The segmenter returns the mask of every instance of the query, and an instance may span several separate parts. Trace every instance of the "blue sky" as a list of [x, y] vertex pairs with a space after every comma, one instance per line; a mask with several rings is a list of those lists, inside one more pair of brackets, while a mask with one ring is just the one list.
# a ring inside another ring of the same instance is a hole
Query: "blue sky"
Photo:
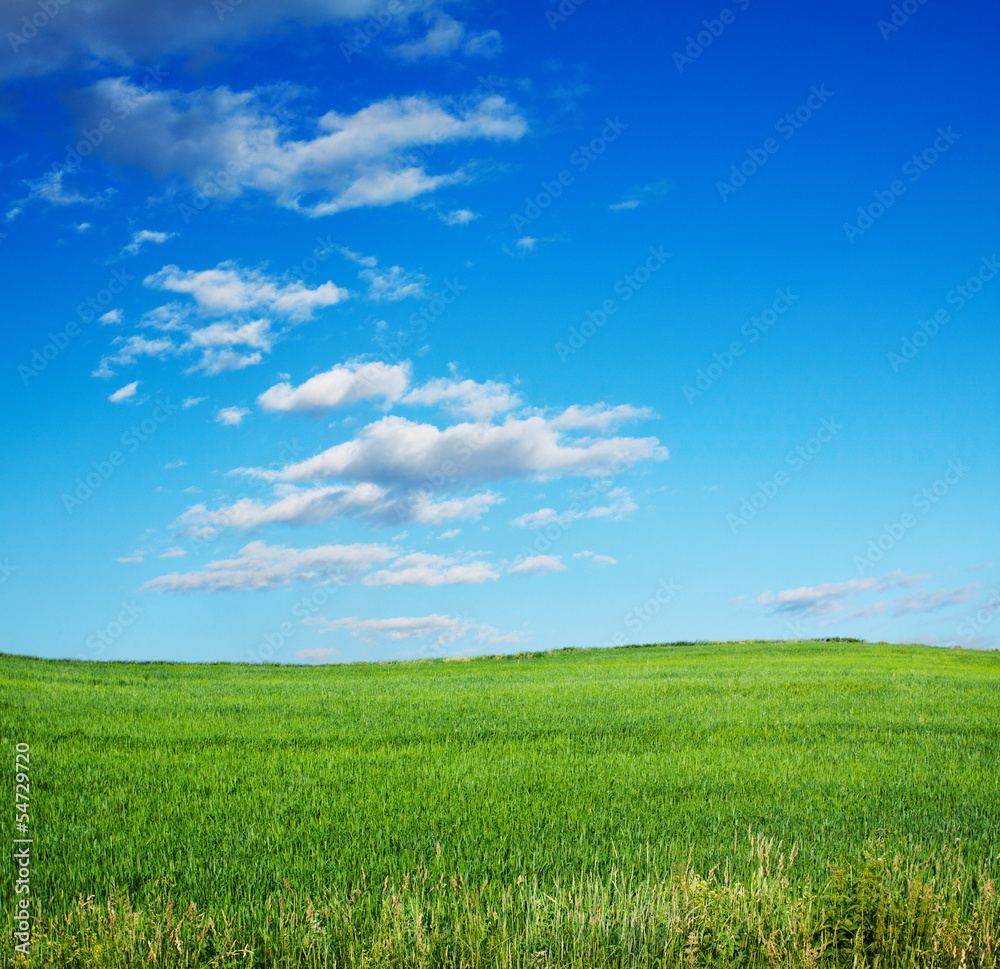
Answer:
[[596, 1], [510, 5], [432, 0], [154, 0], [139, 20], [127, 0], [15, 2], [0, 12], [4, 314], [0, 586], [5, 652], [92, 659], [341, 662], [669, 640], [848, 636], [996, 648], [1000, 626], [996, 361], [1000, 288], [997, 235], [996, 8], [982, 3], [855, 2], [818, 8], [748, 1], [669, 5]]

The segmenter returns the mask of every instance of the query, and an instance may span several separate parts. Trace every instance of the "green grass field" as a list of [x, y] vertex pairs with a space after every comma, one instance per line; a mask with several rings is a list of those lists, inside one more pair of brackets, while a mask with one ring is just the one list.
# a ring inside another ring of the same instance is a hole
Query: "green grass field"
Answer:
[[[472, 660], [304, 668], [50, 662], [0, 656], [0, 734], [7, 791], [13, 792], [14, 744], [31, 746], [32, 896], [40, 907], [28, 960], [13, 951], [14, 876], [9, 866], [0, 875], [5, 931], [0, 958], [13, 964], [68, 966], [580, 965], [997, 965], [1000, 916], [992, 882], [1000, 867], [1000, 655], [952, 649], [848, 643], [749, 642], [570, 651]], [[0, 821], [6, 843], [16, 837], [12, 798]]]

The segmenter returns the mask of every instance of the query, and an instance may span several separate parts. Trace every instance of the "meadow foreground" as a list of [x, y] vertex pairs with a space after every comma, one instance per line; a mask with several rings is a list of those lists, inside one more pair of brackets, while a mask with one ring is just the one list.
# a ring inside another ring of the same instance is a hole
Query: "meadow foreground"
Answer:
[[[0, 656], [0, 713], [6, 770], [12, 771], [16, 744], [30, 745], [33, 935], [26, 958], [13, 949], [14, 869], [0, 875], [4, 917], [3, 964], [32, 966], [997, 966], [1000, 910], [994, 884], [1000, 856], [1000, 655], [959, 650], [857, 643], [751, 642], [664, 645], [448, 661], [306, 668], [54, 662]], [[8, 845], [18, 836], [8, 809], [0, 825]]]

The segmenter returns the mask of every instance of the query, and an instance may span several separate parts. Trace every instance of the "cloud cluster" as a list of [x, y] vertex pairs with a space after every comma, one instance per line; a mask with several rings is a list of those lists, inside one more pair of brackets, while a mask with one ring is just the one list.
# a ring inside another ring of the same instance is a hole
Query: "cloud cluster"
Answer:
[[[114, 368], [133, 364], [141, 357], [165, 358], [197, 355], [187, 372], [211, 375], [255, 365], [268, 353], [285, 328], [313, 318], [318, 310], [338, 304], [350, 295], [348, 291], [328, 281], [311, 288], [300, 280], [283, 280], [253, 268], [242, 268], [232, 261], [226, 261], [209, 270], [183, 270], [171, 264], [147, 276], [142, 283], [148, 288], [189, 297], [186, 303], [172, 302], [145, 313], [138, 324], [140, 332], [116, 336], [111, 342], [112, 350], [103, 356], [94, 374], [106, 378], [116, 373]], [[142, 331], [156, 331], [159, 335], [148, 337]], [[121, 323], [121, 315], [107, 322]]]
[[[615, 475], [641, 461], [666, 459], [667, 453], [656, 437], [603, 436], [623, 422], [649, 416], [648, 410], [625, 405], [574, 406], [549, 416], [522, 408], [523, 417], [506, 413], [522, 403], [506, 383], [443, 378], [410, 388], [412, 364], [350, 361], [316, 375], [297, 386], [286, 380], [259, 394], [259, 408], [271, 412], [316, 412], [373, 400], [388, 406], [438, 406], [453, 413], [476, 415], [478, 419], [442, 426], [388, 414], [357, 429], [345, 440], [317, 454], [279, 466], [233, 468], [227, 475], [251, 477], [271, 494], [240, 498], [213, 508], [200, 502], [186, 509], [172, 525], [179, 535], [211, 539], [226, 531], [253, 532], [273, 526], [309, 527], [348, 517], [375, 526], [414, 524], [435, 527], [459, 521], [477, 521], [506, 498], [494, 490], [475, 488], [487, 482]], [[566, 569], [559, 556], [541, 555], [499, 567], [475, 555], [392, 551], [382, 566], [363, 575], [362, 584], [384, 586], [426, 586], [494, 581], [502, 574], [542, 574]], [[163, 578], [163, 588], [238, 588], [247, 572], [260, 573], [242, 560], [260, 558], [266, 546], [251, 542], [238, 561], [215, 563], [205, 572]], [[572, 518], [623, 518], [637, 508], [627, 488], [620, 486], [607, 492], [607, 503], [584, 510], [574, 508], [564, 514]], [[515, 518], [515, 525], [536, 528], [560, 516], [551, 508]], [[216, 410], [216, 421], [236, 426], [249, 414], [246, 408], [235, 406]], [[591, 565], [613, 564], [613, 559], [587, 552]], [[239, 286], [231, 301], [242, 300]], [[199, 292], [192, 279], [191, 294]]]
[[368, 284], [368, 298], [374, 301], [396, 301], [407, 298], [421, 298], [427, 295], [426, 288], [429, 281], [423, 274], [408, 271], [397, 265], [386, 268], [380, 268], [376, 257], [363, 255], [341, 245], [338, 250], [346, 258], [362, 267], [358, 273], [359, 278]]
[[[437, 526], [459, 521], [476, 521], [506, 499], [494, 490], [476, 490], [474, 486], [506, 479], [542, 479], [569, 476], [592, 477], [616, 472], [645, 460], [663, 460], [668, 454], [656, 438], [573, 436], [565, 427], [609, 428], [646, 411], [638, 408], [573, 407], [550, 419], [538, 414], [491, 423], [488, 416], [521, 403], [506, 384], [452, 379], [433, 380], [409, 391], [411, 363], [353, 362], [336, 366], [296, 386], [286, 381], [268, 388], [258, 398], [259, 407], [270, 412], [323, 411], [373, 399], [385, 405], [435, 405], [479, 414], [485, 419], [442, 427], [389, 415], [359, 428], [349, 439], [308, 458], [277, 467], [239, 467], [227, 472], [271, 485], [270, 496], [245, 497], [213, 509], [202, 503], [191, 506], [173, 524], [183, 534], [218, 534], [224, 530], [253, 531], [274, 525], [310, 526], [341, 518], [354, 518], [375, 526], [414, 524]], [[605, 504], [558, 513], [550, 507], [521, 515], [512, 524], [535, 529], [556, 520], [623, 519], [637, 508], [627, 487], [609, 489]], [[232, 407], [217, 411], [216, 421], [237, 425], [247, 414], [246, 408]]]

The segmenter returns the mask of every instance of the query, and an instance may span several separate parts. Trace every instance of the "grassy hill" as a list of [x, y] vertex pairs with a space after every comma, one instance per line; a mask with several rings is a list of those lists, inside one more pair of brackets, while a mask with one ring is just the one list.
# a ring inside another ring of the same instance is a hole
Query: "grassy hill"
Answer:
[[[28, 965], [140, 965], [154, 953], [157, 965], [866, 965], [996, 965], [1000, 916], [991, 880], [1000, 867], [1000, 654], [918, 646], [811, 642], [745, 642], [575, 650], [471, 660], [317, 667], [75, 663], [0, 656], [0, 733], [5, 771], [12, 771], [15, 743], [31, 746], [32, 896], [41, 906]], [[15, 897], [12, 871], [1, 871], [0, 896], [8, 923]], [[0, 828], [7, 843], [14, 837], [12, 809], [3, 811]], [[8, 931], [0, 955], [14, 957]]]

